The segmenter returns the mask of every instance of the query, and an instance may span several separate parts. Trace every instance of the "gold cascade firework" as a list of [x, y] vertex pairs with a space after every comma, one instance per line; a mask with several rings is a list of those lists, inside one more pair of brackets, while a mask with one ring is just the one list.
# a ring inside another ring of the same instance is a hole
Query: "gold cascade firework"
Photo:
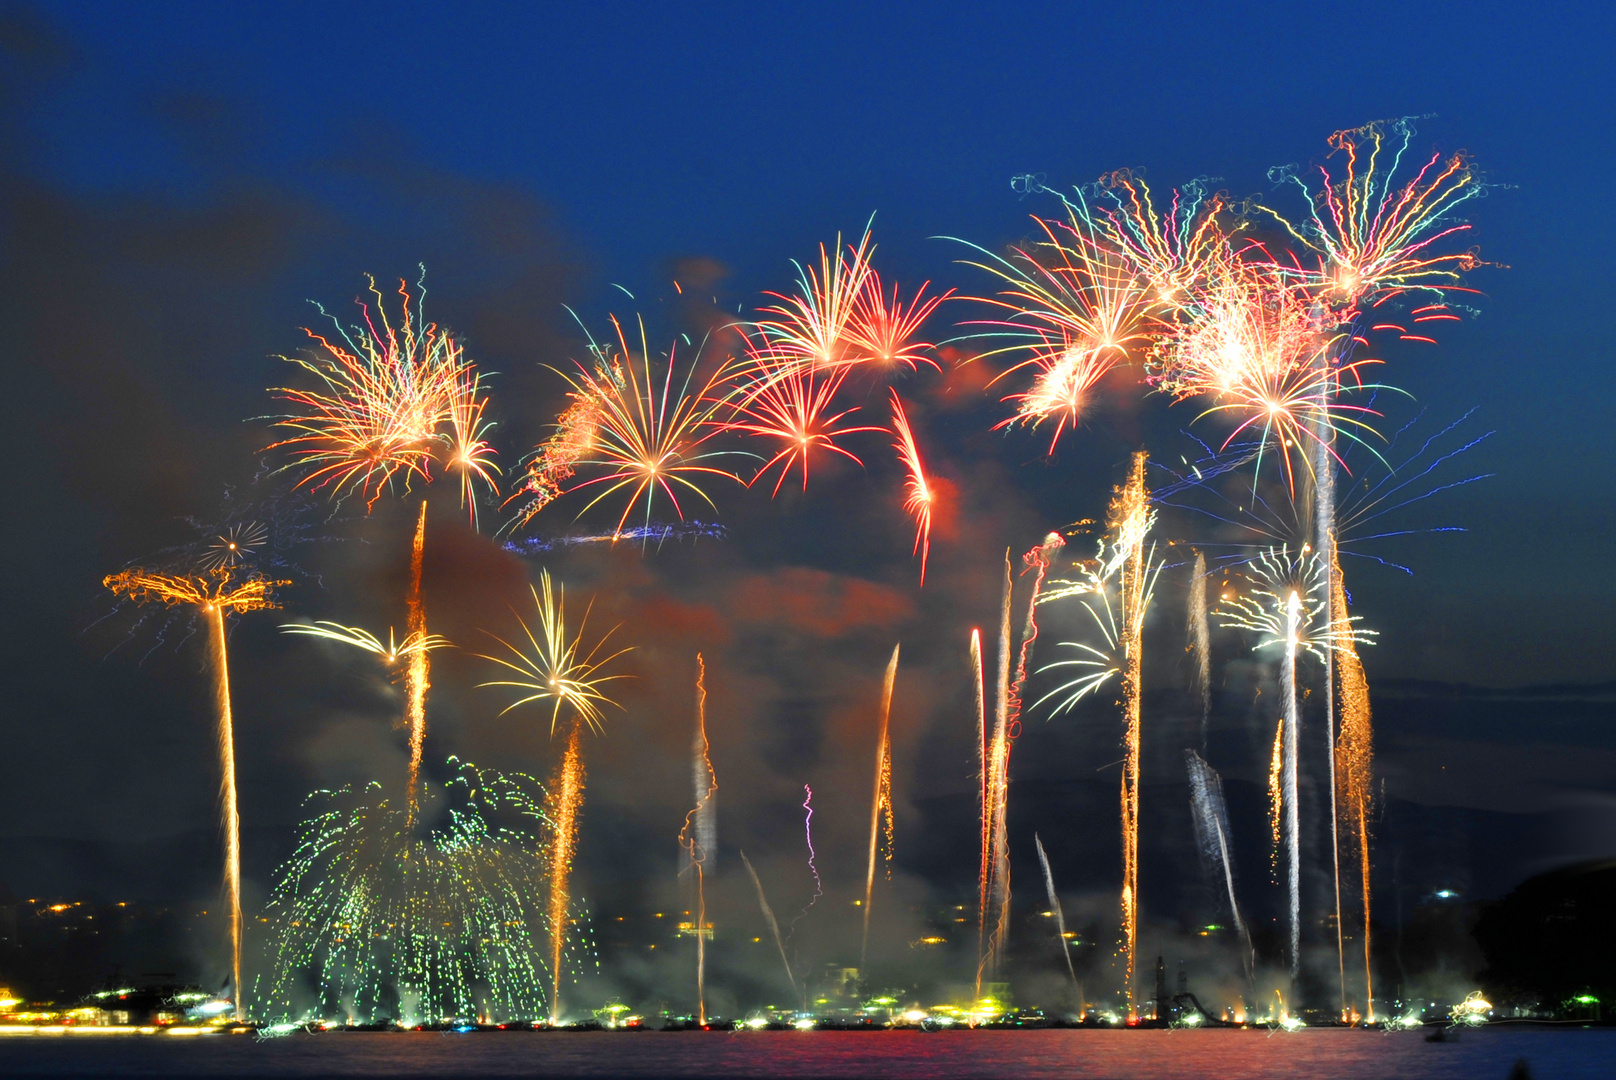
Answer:
[[570, 897], [570, 875], [576, 850], [586, 776], [581, 743], [583, 720], [576, 717], [571, 726], [566, 750], [548, 795], [547, 816], [552, 824], [553, 836], [549, 852], [550, 889], [548, 906], [552, 979], [551, 1022], [558, 1023], [561, 1017], [562, 961], [569, 923]]
[[1122, 894], [1122, 923], [1126, 949], [1126, 986], [1129, 1020], [1138, 1018], [1134, 984], [1138, 929], [1138, 871], [1141, 727], [1142, 624], [1148, 596], [1146, 559], [1143, 545], [1150, 517], [1145, 479], [1147, 453], [1135, 452], [1127, 483], [1118, 489], [1111, 505], [1108, 525], [1123, 541], [1121, 573], [1122, 624], [1120, 638], [1124, 662], [1122, 677], [1125, 755], [1121, 783], [1124, 879]]
[[867, 948], [874, 880], [882, 821], [884, 813], [889, 878], [893, 836], [892, 832], [891, 747], [889, 730], [890, 710], [901, 645], [895, 645], [884, 676], [877, 740], [876, 767], [871, 810], [870, 837], [865, 896], [863, 906], [863, 932], [859, 967], [864, 965]]
[[231, 916], [232, 967], [234, 1016], [239, 1021], [246, 1021], [242, 982], [241, 843], [225, 620], [225, 614], [278, 608], [272, 591], [291, 582], [268, 580], [255, 575], [234, 583], [229, 566], [218, 566], [199, 576], [170, 575], [134, 568], [106, 577], [102, 583], [116, 595], [140, 603], [160, 603], [166, 606], [194, 605], [210, 623], [210, 646], [215, 674], [215, 699], [218, 721], [218, 746], [221, 764], [221, 809], [226, 841], [225, 877]]
[[[410, 755], [407, 786], [407, 824], [413, 825], [418, 811], [418, 782], [425, 735], [425, 709], [429, 680], [429, 661], [426, 648], [409, 654], [406, 668], [407, 720], [409, 735]], [[422, 588], [422, 573], [427, 510], [427, 503], [423, 498], [412, 543], [407, 621], [407, 635], [424, 639], [428, 637]]]
[[[1342, 809], [1349, 841], [1357, 856], [1361, 891], [1365, 988], [1365, 1023], [1373, 1022], [1375, 1016], [1371, 962], [1370, 906], [1371, 892], [1370, 847], [1368, 820], [1372, 795], [1372, 734], [1369, 689], [1365, 672], [1354, 641], [1349, 638], [1336, 651], [1336, 673], [1339, 689], [1340, 727], [1335, 749], [1337, 803]], [[1332, 621], [1342, 625], [1350, 622], [1342, 576], [1337, 556], [1332, 574]]]

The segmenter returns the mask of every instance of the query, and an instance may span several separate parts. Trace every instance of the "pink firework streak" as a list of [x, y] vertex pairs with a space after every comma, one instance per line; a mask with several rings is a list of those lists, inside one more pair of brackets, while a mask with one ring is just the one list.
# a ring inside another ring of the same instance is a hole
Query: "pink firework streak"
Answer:
[[811, 823], [813, 812], [811, 804], [812, 794], [811, 787], [805, 783], [804, 788], [806, 795], [805, 801], [802, 805], [805, 810], [805, 838], [809, 855], [808, 865], [815, 882], [815, 893], [809, 902], [792, 922], [788, 929], [787, 940], [794, 934], [795, 927], [823, 894], [822, 883], [816, 864], [816, 855], [812, 839]]

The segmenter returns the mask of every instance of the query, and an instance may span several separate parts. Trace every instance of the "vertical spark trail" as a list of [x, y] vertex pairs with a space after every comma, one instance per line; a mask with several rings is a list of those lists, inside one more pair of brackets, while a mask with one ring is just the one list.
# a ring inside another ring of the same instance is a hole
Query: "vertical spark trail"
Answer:
[[[1345, 808], [1350, 842], [1355, 846], [1359, 866], [1362, 912], [1365, 989], [1365, 1023], [1373, 1022], [1375, 1016], [1371, 964], [1370, 911], [1370, 889], [1371, 885], [1368, 819], [1372, 788], [1372, 735], [1369, 690], [1365, 672], [1353, 641], [1347, 640], [1341, 648], [1338, 667], [1340, 686], [1340, 737], [1335, 746], [1337, 760], [1335, 778], [1339, 801]], [[1345, 625], [1349, 617], [1343, 580], [1337, 559], [1332, 574], [1331, 621]]]
[[1010, 558], [1007, 550], [1004, 567], [1003, 601], [1000, 620], [995, 692], [995, 718], [989, 753], [988, 803], [989, 807], [991, 852], [989, 879], [989, 902], [993, 915], [993, 929], [985, 957], [996, 972], [1009, 932], [1010, 870], [1007, 846], [1007, 810], [1008, 766], [1011, 747], [1008, 731], [1011, 659], [1011, 616], [1012, 582]]
[[1197, 551], [1192, 572], [1187, 610], [1186, 630], [1195, 664], [1195, 680], [1201, 706], [1200, 742], [1202, 752], [1206, 752], [1211, 699], [1211, 679], [1209, 613], [1206, 595], [1207, 570], [1204, 553]]
[[1037, 607], [1045, 578], [1057, 552], [1065, 545], [1065, 539], [1055, 532], [1050, 532], [1039, 546], [1032, 549], [1023, 556], [1025, 571], [1033, 571], [1035, 575], [1022, 633], [1013, 682], [1009, 690], [1007, 703], [1008, 725], [1008, 741], [1013, 744], [1020, 732], [1020, 718], [1023, 706], [1022, 696], [1027, 676], [1027, 662], [1039, 632], [1036, 617]]
[[213, 604], [210, 611], [219, 723], [218, 741], [221, 763], [221, 787], [222, 813], [226, 836], [226, 883], [231, 916], [232, 967], [233, 977], [232, 995], [235, 1019], [240, 1023], [246, 1020], [242, 976], [241, 849], [231, 702], [223, 605]]
[[[1053, 881], [1050, 864], [1040, 838], [1035, 832], [1035, 844], [1045, 880], [1048, 897], [1056, 922], [1058, 943], [1072, 979], [1074, 989], [1079, 987], [1070, 953], [1070, 946], [1067, 939], [1063, 913]], [[1081, 1011], [1082, 1003], [1080, 999], [1077, 1004]]]
[[867, 948], [874, 880], [882, 812], [886, 814], [888, 849], [888, 857], [890, 861], [892, 799], [891, 788], [891, 750], [889, 730], [890, 710], [901, 644], [894, 647], [884, 678], [878, 732], [876, 769], [872, 802], [866, 886], [863, 908], [863, 933], [860, 957], [860, 968], [864, 966]]
[[711, 764], [705, 725], [705, 663], [699, 652], [696, 657], [696, 729], [693, 744], [693, 756], [696, 762], [696, 804], [688, 813], [679, 837], [681, 848], [687, 852], [690, 862], [688, 867], [695, 870], [697, 894], [696, 920], [698, 1023], [705, 1028], [705, 944], [707, 929], [705, 912], [704, 865], [710, 853], [703, 840], [716, 844], [716, 822], [710, 811], [717, 788], [716, 775]]
[[1299, 736], [1299, 715], [1296, 684], [1296, 666], [1301, 614], [1300, 594], [1292, 590], [1287, 600], [1286, 613], [1286, 642], [1281, 674], [1284, 715], [1282, 776], [1283, 802], [1283, 829], [1286, 851], [1289, 906], [1289, 972], [1293, 985], [1300, 970], [1300, 829], [1298, 771]]
[[[407, 786], [407, 824], [414, 825], [418, 807], [418, 783], [425, 731], [425, 706], [429, 682], [429, 662], [426, 650], [422, 649], [410, 654], [406, 674], [407, 702], [407, 720], [409, 728], [410, 757]], [[423, 639], [427, 637], [426, 623], [422, 590], [422, 573], [427, 507], [423, 499], [412, 546], [407, 622], [407, 632]]]
[[772, 934], [795, 997], [798, 996], [798, 988], [788, 959], [784, 947], [776, 917], [767, 900], [759, 877], [742, 849], [740, 856], [756, 889], [761, 909]]
[[1144, 543], [1149, 511], [1145, 482], [1146, 452], [1135, 452], [1128, 482], [1118, 490], [1110, 509], [1109, 526], [1125, 545], [1120, 586], [1123, 618], [1120, 643], [1124, 653], [1123, 688], [1125, 757], [1121, 782], [1124, 876], [1121, 904], [1126, 956], [1128, 1019], [1137, 1019], [1134, 980], [1136, 968], [1138, 925], [1138, 878], [1141, 723], [1142, 625], [1147, 595]]
[[1242, 916], [1235, 891], [1228, 819], [1220, 776], [1196, 752], [1187, 750], [1185, 756], [1190, 785], [1193, 820], [1198, 845], [1204, 858], [1221, 871], [1234, 921], [1243, 943], [1242, 958], [1249, 990], [1255, 1001], [1254, 964], [1254, 951], [1249, 929]]
[[[1336, 763], [1337, 745], [1334, 694], [1334, 652], [1326, 650], [1323, 658], [1324, 676], [1323, 685], [1324, 709], [1329, 775], [1331, 848], [1338, 955], [1338, 976], [1340, 1015], [1344, 1022], [1349, 1016], [1345, 972], [1345, 946], [1341, 881], [1338, 791]], [[1330, 444], [1331, 432], [1319, 432], [1315, 449], [1314, 490], [1316, 544], [1319, 558], [1328, 568], [1332, 583], [1340, 571], [1334, 555], [1336, 490], [1333, 452]], [[1328, 395], [1331, 384], [1327, 379], [1324, 393]]]
[[808, 855], [808, 867], [815, 883], [815, 891], [810, 900], [793, 920], [788, 930], [788, 938], [794, 933], [795, 927], [823, 894], [823, 887], [816, 863], [816, 853], [813, 845], [811, 824], [813, 813], [811, 787], [805, 783], [805, 801], [802, 805], [805, 811], [805, 838]]
[[975, 997], [979, 1000], [982, 968], [985, 963], [985, 931], [992, 849], [992, 817], [989, 800], [989, 758], [987, 737], [985, 690], [980, 629], [972, 629], [970, 655], [974, 684], [977, 723], [976, 734], [976, 748], [979, 770], [979, 808], [980, 842], [978, 929], [978, 960]]
[[575, 720], [571, 729], [565, 754], [549, 795], [547, 813], [555, 831], [549, 853], [550, 886], [548, 912], [550, 927], [552, 994], [550, 1005], [551, 1023], [559, 1023], [561, 1015], [562, 959], [567, 933], [570, 906], [569, 879], [577, 844], [577, 835], [585, 782], [585, 771], [581, 752], [582, 720]]

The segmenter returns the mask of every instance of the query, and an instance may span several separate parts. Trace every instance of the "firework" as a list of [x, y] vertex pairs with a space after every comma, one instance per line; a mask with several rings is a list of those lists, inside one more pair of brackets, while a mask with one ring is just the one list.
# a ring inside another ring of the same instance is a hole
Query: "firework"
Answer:
[[420, 300], [400, 281], [401, 313], [395, 323], [373, 279], [368, 279], [375, 304], [360, 302], [361, 325], [345, 326], [332, 317], [333, 336], [306, 331], [317, 346], [308, 357], [286, 358], [316, 377], [319, 389], [276, 388], [271, 392], [293, 409], [273, 423], [290, 434], [265, 449], [285, 449], [293, 459], [286, 467], [304, 471], [300, 484], [315, 490], [328, 489], [338, 500], [357, 494], [372, 508], [384, 492], [398, 485], [408, 492], [412, 481], [430, 482], [435, 462], [462, 471], [462, 496], [475, 522], [475, 480], [494, 490], [492, 451], [483, 437], [491, 425], [482, 419], [486, 401], [476, 369], [453, 334], [423, 319]]
[[221, 802], [226, 845], [226, 884], [231, 913], [231, 927], [234, 1015], [239, 1022], [246, 1019], [242, 979], [242, 941], [240, 833], [225, 614], [275, 609], [274, 590], [291, 582], [268, 580], [255, 574], [237, 582], [228, 566], [217, 566], [201, 576], [176, 576], [133, 568], [106, 577], [102, 583], [116, 595], [139, 604], [156, 603], [169, 607], [190, 606], [197, 608], [209, 621], [211, 653], [215, 675], [215, 702], [218, 720], [217, 736], [221, 767]]
[[995, 973], [1003, 954], [1009, 928], [1010, 874], [1007, 835], [1008, 769], [1011, 747], [1008, 730], [1011, 658], [1011, 619], [1012, 581], [1009, 550], [1005, 555], [1003, 590], [996, 670], [994, 724], [987, 754], [987, 801], [990, 818], [988, 830], [990, 850], [987, 896], [995, 917], [988, 947], [978, 970], [978, 983], [981, 978], [983, 964], [991, 963]]
[[1188, 649], [1193, 652], [1195, 664], [1195, 683], [1201, 706], [1200, 740], [1203, 752], [1206, 748], [1211, 701], [1211, 679], [1209, 613], [1206, 595], [1207, 566], [1204, 554], [1197, 550], [1192, 569], [1186, 616], [1186, 630], [1189, 641]]
[[1123, 657], [1122, 690], [1125, 714], [1125, 757], [1121, 787], [1123, 828], [1124, 882], [1122, 898], [1124, 932], [1127, 950], [1127, 986], [1130, 1020], [1136, 1015], [1133, 980], [1136, 967], [1138, 919], [1138, 862], [1141, 730], [1142, 625], [1154, 578], [1143, 544], [1150, 516], [1145, 482], [1146, 454], [1136, 452], [1128, 482], [1119, 490], [1110, 510], [1111, 526], [1123, 540], [1120, 586], [1123, 616], [1120, 641]]
[[[410, 753], [407, 790], [407, 806], [412, 824], [417, 807], [417, 788], [426, 727], [425, 713], [427, 692], [429, 688], [429, 659], [427, 649], [418, 649], [409, 655], [405, 674]], [[407, 604], [407, 631], [410, 636], [422, 639], [428, 638], [422, 584], [427, 503], [422, 500], [411, 550], [410, 585]]]
[[1031, 389], [1006, 396], [1015, 412], [996, 427], [1034, 426], [1053, 418], [1057, 424], [1049, 445], [1052, 452], [1061, 434], [1077, 421], [1095, 384], [1112, 369], [1130, 360], [1130, 350], [1145, 346], [1152, 332], [1150, 304], [1140, 280], [1123, 258], [1102, 245], [1082, 217], [1074, 214], [1067, 224], [1035, 219], [1045, 238], [1030, 250], [1015, 248], [1009, 260], [983, 252], [988, 262], [968, 262], [1000, 279], [1008, 287], [988, 303], [1008, 313], [1002, 319], [981, 323], [989, 328], [974, 335], [993, 344], [980, 358], [1026, 355], [994, 379], [995, 383], [1029, 367], [1036, 372]]
[[921, 327], [934, 311], [954, 294], [954, 290], [928, 298], [923, 298], [930, 281], [921, 284], [906, 309], [900, 301], [898, 284], [893, 284], [889, 302], [878, 273], [871, 269], [855, 299], [853, 311], [846, 328], [857, 355], [865, 362], [889, 369], [901, 364], [913, 371], [922, 363], [938, 368], [937, 362], [925, 354], [936, 346], [916, 339]]
[[1243, 942], [1242, 960], [1246, 972], [1248, 987], [1254, 994], [1254, 952], [1249, 930], [1243, 918], [1236, 898], [1230, 832], [1220, 776], [1195, 751], [1185, 750], [1185, 758], [1189, 781], [1193, 823], [1198, 847], [1205, 862], [1221, 873], [1233, 919]]
[[935, 494], [928, 482], [918, 448], [900, 398], [894, 388], [891, 392], [893, 422], [894, 446], [907, 470], [905, 509], [916, 521], [916, 536], [914, 550], [921, 555], [920, 582], [923, 587], [929, 548], [929, 538]]
[[586, 777], [581, 742], [583, 724], [575, 719], [569, 733], [567, 745], [547, 802], [548, 817], [553, 828], [549, 856], [550, 886], [548, 900], [553, 988], [550, 1005], [550, 1021], [557, 1024], [561, 1018], [561, 1001], [562, 959], [567, 939], [568, 922], [567, 914], [571, 906], [570, 875], [577, 846]]
[[871, 809], [870, 838], [865, 896], [863, 906], [863, 936], [861, 945], [860, 964], [862, 969], [866, 955], [876, 866], [883, 814], [885, 823], [886, 855], [889, 865], [892, 855], [893, 828], [892, 815], [892, 766], [889, 728], [890, 710], [901, 645], [895, 645], [884, 676], [876, 744], [876, 765]]
[[1300, 815], [1298, 782], [1299, 722], [1296, 667], [1299, 650], [1320, 658], [1345, 644], [1371, 641], [1374, 633], [1355, 627], [1356, 618], [1338, 622], [1330, 611], [1329, 567], [1305, 545], [1302, 551], [1293, 556], [1288, 548], [1271, 549], [1251, 564], [1247, 573], [1252, 587], [1242, 595], [1226, 596], [1215, 613], [1223, 626], [1245, 629], [1260, 635], [1256, 649], [1282, 647], [1281, 680], [1282, 714], [1276, 748], [1277, 777], [1271, 771], [1271, 784], [1278, 778], [1276, 806], [1282, 810], [1282, 833], [1287, 855], [1287, 875], [1290, 904], [1290, 965], [1293, 981], [1300, 969]]
[[405, 1024], [451, 1018], [485, 1023], [537, 1019], [545, 1015], [544, 962], [538, 942], [547, 916], [541, 887], [548, 856], [538, 837], [549, 826], [544, 789], [530, 777], [484, 769], [450, 758], [453, 780], [441, 791], [451, 807], [444, 827], [419, 835], [408, 812], [380, 797], [380, 786], [317, 792], [308, 799], [316, 812], [299, 827], [296, 851], [281, 869], [265, 915], [270, 924], [273, 962], [262, 996], [269, 1019], [294, 1022], [321, 1019], [363, 1023], [390, 1020]]
[[985, 674], [982, 656], [980, 629], [972, 629], [970, 645], [970, 656], [977, 718], [976, 745], [979, 780], [978, 784], [980, 839], [980, 858], [978, 884], [978, 957], [975, 997], [980, 998], [982, 972], [986, 963], [985, 934], [993, 850], [993, 818], [990, 797], [990, 756], [986, 710]]
[[879, 427], [838, 425], [839, 421], [859, 410], [855, 407], [832, 413], [833, 401], [848, 373], [845, 367], [826, 369], [806, 367], [761, 382], [746, 396], [738, 417], [724, 424], [727, 430], [779, 441], [781, 447], [746, 483], [750, 488], [778, 463], [781, 469], [770, 496], [776, 495], [793, 465], [800, 467], [803, 491], [807, 487], [810, 455], [817, 451], [833, 452], [862, 465], [861, 459], [835, 442], [837, 438], [853, 433], [879, 431]]
[[695, 934], [697, 946], [697, 993], [699, 1026], [705, 1027], [705, 944], [708, 928], [706, 917], [704, 882], [704, 865], [710, 855], [716, 854], [716, 824], [713, 801], [717, 788], [716, 775], [712, 767], [705, 727], [706, 692], [704, 683], [705, 667], [702, 656], [698, 653], [696, 659], [696, 725], [693, 747], [696, 775], [696, 803], [688, 813], [678, 839], [689, 860], [687, 868], [694, 871], [697, 895]]
[[[907, 321], [901, 311], [888, 312], [879, 293], [872, 299], [864, 299], [871, 272], [870, 259], [874, 251], [868, 227], [857, 245], [848, 245], [844, 254], [841, 234], [831, 249], [821, 244], [818, 266], [798, 265], [798, 292], [794, 295], [766, 294], [778, 302], [760, 309], [761, 318], [752, 324], [761, 342], [751, 353], [772, 377], [780, 377], [800, 370], [851, 364], [874, 355], [860, 349], [859, 336], [877, 344], [886, 343], [889, 349], [897, 343], [888, 335]], [[848, 334], [862, 306], [864, 317], [860, 322], [861, 335]]]
[[482, 656], [514, 673], [518, 678], [488, 681], [479, 685], [509, 687], [521, 694], [499, 714], [530, 704], [550, 706], [549, 730], [553, 736], [565, 710], [597, 731], [604, 729], [604, 707], [617, 705], [602, 689], [607, 683], [631, 676], [604, 673], [604, 667], [633, 649], [623, 648], [602, 657], [614, 628], [585, 650], [588, 608], [575, 633], [569, 638], [565, 621], [564, 589], [554, 586], [547, 570], [543, 570], [538, 588], [530, 587], [537, 614], [536, 626], [518, 618], [528, 647], [522, 648], [492, 634], [488, 634], [507, 649], [511, 657]]
[[378, 656], [386, 666], [394, 666], [402, 661], [407, 663], [409, 657], [418, 651], [426, 651], [451, 646], [448, 640], [437, 635], [424, 635], [410, 634], [400, 641], [390, 627], [388, 641], [384, 644], [378, 637], [363, 629], [320, 619], [312, 624], [284, 624], [280, 628], [283, 632], [314, 637], [347, 645]]
[[703, 538], [722, 541], [729, 538], [728, 530], [720, 524], [696, 521], [660, 524], [615, 531], [529, 538], [504, 542], [504, 549], [520, 556], [531, 556], [576, 546], [607, 543], [623, 540], [640, 540], [648, 544], [654, 542], [658, 548], [670, 540], [679, 541], [690, 539], [693, 543]]
[[1104, 197], [1091, 206], [1080, 191], [1076, 202], [1063, 198], [1069, 208], [1086, 222], [1108, 250], [1119, 253], [1155, 292], [1157, 304], [1171, 311], [1193, 305], [1195, 292], [1212, 271], [1228, 259], [1230, 236], [1219, 220], [1226, 207], [1221, 194], [1209, 194], [1202, 183], [1195, 180], [1174, 191], [1166, 211], [1158, 210], [1145, 179], [1124, 168], [1102, 177], [1096, 193]]
[[1311, 213], [1297, 224], [1264, 205], [1256, 207], [1282, 225], [1317, 261], [1303, 278], [1336, 312], [1348, 312], [1361, 303], [1374, 303], [1397, 292], [1418, 291], [1440, 295], [1457, 287], [1462, 273], [1482, 264], [1473, 250], [1444, 253], [1441, 241], [1453, 241], [1470, 227], [1452, 216], [1459, 206], [1486, 191], [1464, 154], [1420, 156], [1410, 150], [1415, 131], [1409, 118], [1336, 132], [1330, 137], [1331, 157], [1341, 158], [1335, 173], [1328, 162], [1317, 165], [1311, 184], [1304, 173], [1288, 169], [1273, 170], [1270, 178], [1296, 186], [1306, 199]]
[[199, 561], [199, 568], [205, 571], [220, 569], [232, 569], [249, 559], [265, 544], [268, 538], [268, 528], [260, 522], [251, 521], [229, 526], [208, 542], [206, 549]]
[[795, 997], [798, 989], [790, 964], [785, 951], [777, 920], [767, 900], [759, 876], [742, 850], [740, 856], [755, 887], [762, 912], [770, 929]]
[[[616, 344], [590, 341], [593, 367], [578, 365], [576, 375], [557, 371], [568, 383], [572, 400], [556, 436], [533, 458], [523, 490], [533, 496], [506, 528], [522, 529], [552, 500], [575, 491], [592, 493], [578, 517], [620, 491], [629, 495], [615, 527], [620, 535], [636, 506], [643, 503], [647, 527], [658, 496], [665, 497], [683, 522], [679, 490], [717, 509], [698, 482], [714, 476], [739, 481], [737, 475], [707, 463], [734, 451], [710, 450], [708, 442], [726, 428], [716, 417], [731, 404], [728, 367], [721, 367], [702, 382], [696, 379], [701, 350], [676, 384], [675, 373], [682, 365], [671, 347], [660, 380], [655, 374], [643, 319], [638, 324], [638, 354], [630, 348], [624, 326], [613, 316]], [[562, 489], [559, 485], [580, 469], [589, 477]]]
[[[1067, 938], [1063, 913], [1055, 887], [1048, 858], [1039, 836], [1035, 832], [1035, 845], [1044, 877], [1048, 899], [1056, 921], [1057, 933], [1057, 941], [1067, 965], [1075, 990], [1078, 984]], [[1078, 1003], [1081, 1009], [1081, 999]]]
[[[1338, 803], [1344, 810], [1349, 840], [1357, 851], [1361, 893], [1366, 1007], [1365, 1023], [1374, 1021], [1373, 985], [1370, 958], [1370, 857], [1368, 824], [1372, 792], [1372, 733], [1368, 682], [1353, 639], [1347, 638], [1335, 652], [1340, 689], [1340, 736], [1335, 745], [1335, 787]], [[1335, 563], [1331, 577], [1331, 619], [1338, 625], [1351, 623], [1339, 562]]]
[[823, 886], [816, 863], [816, 854], [813, 842], [811, 824], [813, 815], [811, 786], [804, 784], [805, 800], [802, 805], [805, 812], [804, 826], [805, 832], [805, 842], [808, 855], [808, 868], [814, 882], [814, 894], [792, 922], [788, 930], [788, 938], [794, 933], [795, 927], [823, 894]]

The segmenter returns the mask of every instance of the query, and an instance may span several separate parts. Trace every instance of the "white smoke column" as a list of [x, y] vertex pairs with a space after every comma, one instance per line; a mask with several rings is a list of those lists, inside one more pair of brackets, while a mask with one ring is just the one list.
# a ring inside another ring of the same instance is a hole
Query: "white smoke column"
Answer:
[[1200, 742], [1202, 751], [1206, 751], [1211, 699], [1211, 677], [1209, 615], [1206, 594], [1207, 569], [1204, 554], [1197, 551], [1193, 567], [1186, 616], [1186, 630], [1195, 659], [1195, 677], [1201, 704]]
[[761, 882], [754, 868], [742, 849], [740, 856], [755, 886], [763, 915], [771, 931], [787, 975], [792, 987], [794, 998], [799, 993], [790, 964], [786, 954], [775, 914], [767, 901]]
[[1186, 750], [1185, 756], [1191, 795], [1192, 817], [1197, 843], [1203, 858], [1222, 873], [1233, 918], [1243, 944], [1242, 958], [1247, 977], [1248, 987], [1254, 997], [1254, 952], [1249, 929], [1243, 918], [1236, 897], [1227, 813], [1220, 775], [1194, 751]]
[[[1035, 844], [1045, 880], [1048, 897], [1056, 922], [1059, 944], [1075, 989], [1079, 988], [1067, 938], [1063, 913], [1053, 881], [1051, 867], [1040, 838], [1035, 832]], [[1080, 1013], [1083, 1004], [1080, 999], [1077, 1003]], [[1078, 996], [1081, 1000], [1081, 990]]]
[[1282, 778], [1284, 811], [1283, 828], [1287, 854], [1289, 906], [1289, 971], [1293, 983], [1300, 972], [1300, 832], [1298, 788], [1299, 718], [1296, 680], [1297, 655], [1301, 614], [1300, 594], [1293, 590], [1286, 600], [1286, 642], [1281, 674], [1284, 716]]

